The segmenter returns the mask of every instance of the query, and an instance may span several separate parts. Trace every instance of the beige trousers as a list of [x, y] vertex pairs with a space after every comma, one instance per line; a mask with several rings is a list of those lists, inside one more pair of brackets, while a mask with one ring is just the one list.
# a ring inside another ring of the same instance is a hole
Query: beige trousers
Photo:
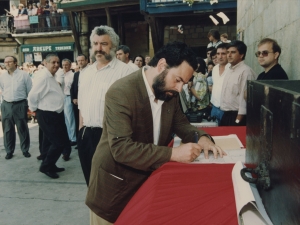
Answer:
[[90, 225], [113, 225], [113, 223], [111, 223], [103, 219], [90, 210]]

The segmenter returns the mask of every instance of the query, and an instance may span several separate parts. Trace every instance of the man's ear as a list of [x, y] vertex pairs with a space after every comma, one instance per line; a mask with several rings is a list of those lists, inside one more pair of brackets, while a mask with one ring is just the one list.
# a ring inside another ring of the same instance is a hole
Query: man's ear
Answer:
[[278, 60], [279, 56], [279, 52], [275, 52], [274, 55], [276, 60]]
[[158, 61], [157, 66], [158, 72], [160, 73], [166, 69], [167, 68], [167, 64], [165, 58], [162, 58]]

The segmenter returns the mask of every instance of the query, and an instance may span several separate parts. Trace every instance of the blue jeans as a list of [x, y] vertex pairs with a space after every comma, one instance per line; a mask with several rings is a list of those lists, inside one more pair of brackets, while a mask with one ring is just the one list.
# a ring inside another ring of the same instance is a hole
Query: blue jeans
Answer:
[[225, 112], [220, 109], [220, 108], [213, 106], [215, 105], [212, 105], [211, 116], [211, 117], [215, 117], [218, 123], [219, 126], [221, 121], [221, 120], [224, 113]]
[[67, 30], [68, 26], [68, 17], [66, 13], [62, 13], [61, 16], [61, 22], [63, 30]]
[[75, 120], [72, 103], [71, 102], [71, 98], [70, 96], [66, 96], [64, 102], [64, 109], [65, 123], [67, 128], [69, 140], [73, 142], [76, 142], [76, 133]]

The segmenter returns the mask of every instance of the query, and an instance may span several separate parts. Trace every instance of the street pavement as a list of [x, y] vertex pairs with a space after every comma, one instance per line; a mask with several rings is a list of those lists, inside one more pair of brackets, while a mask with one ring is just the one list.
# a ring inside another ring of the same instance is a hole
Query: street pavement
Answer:
[[30, 132], [31, 145], [29, 151], [31, 154], [31, 158], [25, 158], [20, 149], [18, 134], [17, 139], [16, 147], [13, 158], [9, 160], [5, 159], [6, 154], [3, 141], [2, 125], [0, 121], [0, 186], [0, 225], [89, 225], [89, 208], [84, 204], [87, 189], [79, 160], [77, 150], [72, 147], [71, 159], [66, 162], [61, 158], [57, 162], [57, 167], [64, 167], [66, 171], [58, 173], [60, 177], [57, 179], [52, 179], [40, 172], [39, 167], [41, 162], [35, 158], [39, 155], [38, 142], [38, 127], [37, 123], [34, 124], [28, 123]]

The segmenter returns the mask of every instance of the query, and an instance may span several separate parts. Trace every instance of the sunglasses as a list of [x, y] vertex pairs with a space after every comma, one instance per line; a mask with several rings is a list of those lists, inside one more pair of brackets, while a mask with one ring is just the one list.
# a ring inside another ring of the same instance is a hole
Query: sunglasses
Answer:
[[264, 57], [267, 57], [269, 53], [275, 53], [273, 52], [269, 52], [265, 50], [266, 51], [260, 51], [262, 52], [258, 51], [255, 53], [255, 56], [258, 57], [261, 55]]

